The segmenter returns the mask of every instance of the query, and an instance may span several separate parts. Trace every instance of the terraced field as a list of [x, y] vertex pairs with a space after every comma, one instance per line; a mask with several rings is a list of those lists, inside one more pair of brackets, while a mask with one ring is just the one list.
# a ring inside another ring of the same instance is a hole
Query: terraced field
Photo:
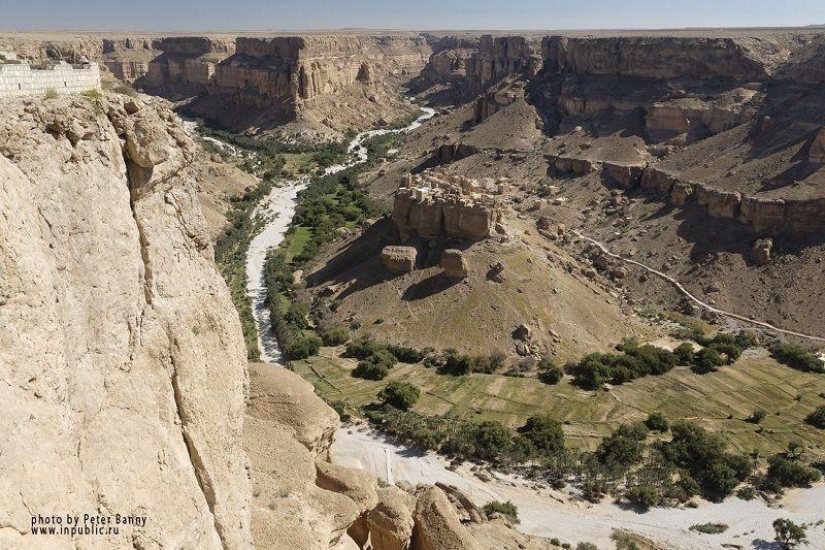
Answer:
[[[825, 446], [823, 434], [802, 421], [816, 407], [825, 404], [825, 376], [799, 372], [777, 363], [761, 350], [748, 352], [735, 364], [708, 375], [698, 375], [683, 367], [678, 367], [666, 375], [646, 377], [607, 391], [587, 392], [572, 386], [567, 378], [556, 386], [548, 386], [533, 378], [516, 378], [497, 375], [474, 374], [463, 377], [442, 375], [421, 365], [397, 364], [382, 383], [353, 378], [349, 372], [357, 365], [355, 361], [338, 357], [334, 348], [324, 348], [320, 356], [293, 363], [294, 370], [315, 385], [317, 393], [329, 401], [344, 401], [352, 410], [375, 401], [376, 395], [390, 380], [405, 380], [421, 387], [422, 397], [414, 409], [425, 414], [493, 419], [514, 427], [522, 425], [530, 415], [548, 413], [564, 421], [564, 428], [570, 446], [592, 449], [618, 425], [645, 419], [649, 412], [660, 410], [670, 419], [688, 419], [725, 436], [731, 448], [744, 452], [758, 450], [762, 453], [783, 451], [791, 440], [821, 449]], [[758, 426], [744, 420], [759, 407], [769, 413]]]

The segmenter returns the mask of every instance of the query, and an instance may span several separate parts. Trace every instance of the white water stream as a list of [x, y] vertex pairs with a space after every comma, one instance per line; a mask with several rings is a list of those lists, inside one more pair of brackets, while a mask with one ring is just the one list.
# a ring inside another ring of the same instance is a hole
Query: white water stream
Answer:
[[[778, 549], [773, 540], [772, 521], [780, 517], [811, 525], [808, 530], [809, 549], [825, 549], [825, 527], [813, 524], [825, 518], [825, 486], [819, 485], [812, 489], [789, 491], [780, 507], [769, 507], [760, 498], [748, 502], [733, 497], [720, 504], [702, 502], [697, 509], [656, 508], [643, 514], [606, 502], [593, 505], [571, 496], [568, 489], [561, 492], [535, 488], [535, 483], [498, 474], [492, 481], [481, 481], [465, 467], [450, 471], [447, 460], [432, 453], [423, 454], [388, 442], [380, 435], [366, 428], [345, 426], [339, 430], [332, 449], [336, 463], [365, 470], [390, 483], [403, 480], [413, 484], [443, 482], [465, 490], [478, 505], [494, 500], [511, 501], [518, 507], [521, 522], [517, 528], [525, 533], [547, 537], [557, 537], [564, 542], [590, 541], [601, 549], [614, 548], [610, 536], [614, 529], [625, 529], [642, 534], [669, 548], [681, 550], [701, 550], [721, 548], [723, 544], [762, 550]], [[262, 360], [280, 366], [281, 354], [270, 325], [268, 311], [264, 306], [265, 292], [262, 277], [266, 253], [281, 243], [295, 212], [297, 193], [306, 187], [308, 180], [296, 180], [274, 190], [258, 205], [258, 212], [267, 221], [264, 228], [251, 242], [247, 258], [248, 293], [253, 302]], [[326, 173], [334, 173], [366, 160], [367, 152], [362, 142], [372, 136], [415, 129], [434, 115], [434, 110], [423, 108], [424, 114], [412, 124], [400, 130], [375, 130], [359, 134], [349, 145], [350, 158], [346, 163], [328, 168]], [[691, 525], [710, 522], [726, 523], [730, 527], [723, 535], [705, 535], [689, 530]]]

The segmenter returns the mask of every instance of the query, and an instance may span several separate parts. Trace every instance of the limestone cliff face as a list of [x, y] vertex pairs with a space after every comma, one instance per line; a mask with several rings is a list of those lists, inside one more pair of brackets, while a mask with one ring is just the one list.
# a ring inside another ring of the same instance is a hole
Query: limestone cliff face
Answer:
[[477, 42], [468, 38], [443, 39], [434, 44], [434, 52], [430, 57], [426, 67], [421, 72], [420, 78], [423, 85], [452, 84], [458, 86], [461, 96], [471, 97], [484, 91], [487, 87], [508, 77], [514, 76], [531, 78], [542, 69], [541, 41], [529, 36], [514, 35], [510, 36], [501, 36], [483, 35]]
[[679, 37], [655, 37], [633, 36], [585, 38], [558, 36], [549, 36], [542, 41], [542, 52], [544, 63], [552, 70], [565, 70], [575, 74], [616, 75], [663, 79], [678, 78], [698, 78], [703, 79], [718, 78], [761, 79], [767, 77], [775, 66], [789, 57], [794, 44], [792, 37], [778, 37], [774, 39]]
[[785, 235], [804, 238], [821, 236], [825, 231], [825, 225], [821, 213], [825, 207], [825, 198], [814, 196], [808, 199], [798, 198], [773, 198], [745, 195], [739, 192], [716, 188], [705, 183], [688, 181], [677, 175], [656, 167], [645, 168], [640, 181], [641, 187], [654, 190], [663, 195], [669, 195], [671, 204], [682, 206], [694, 202], [705, 209], [712, 217], [738, 220], [752, 227], [756, 232], [774, 235]]
[[[198, 114], [220, 118], [222, 123], [232, 126], [239, 119], [242, 125], [270, 126], [303, 118], [341, 131], [350, 126], [369, 126], [390, 115], [376, 107], [396, 102], [394, 87], [422, 69], [430, 52], [427, 40], [420, 35], [406, 34], [370, 35], [243, 37], [237, 38], [235, 54], [209, 67], [208, 73], [197, 78], [209, 97], [199, 99], [192, 107]], [[351, 107], [340, 104], [347, 97], [357, 103]], [[357, 111], [346, 117], [351, 108]], [[259, 116], [253, 123], [251, 117]]]
[[124, 527], [119, 534], [96, 537], [93, 543], [110, 548], [251, 548], [249, 482], [241, 435], [246, 391], [245, 352], [238, 318], [224, 283], [216, 269], [192, 178], [195, 147], [171, 113], [158, 105], [109, 94], [104, 99], [8, 100], [0, 103], [0, 378], [0, 397], [5, 405], [0, 424], [5, 440], [0, 459], [0, 548], [28, 548], [47, 542], [57, 548], [89, 543], [64, 537], [46, 541], [31, 534], [31, 514], [134, 514], [148, 517], [145, 528]]

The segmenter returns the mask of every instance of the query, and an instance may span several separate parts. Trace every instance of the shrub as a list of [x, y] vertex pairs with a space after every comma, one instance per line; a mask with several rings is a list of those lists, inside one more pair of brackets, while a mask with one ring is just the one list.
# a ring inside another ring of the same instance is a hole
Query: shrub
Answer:
[[418, 400], [420, 396], [420, 391], [416, 386], [410, 383], [401, 381], [394, 381], [389, 384], [380, 392], [379, 396], [386, 403], [394, 407], [405, 411], [412, 407]]
[[776, 343], [770, 347], [771, 356], [779, 362], [784, 364], [794, 369], [806, 372], [810, 372], [825, 373], [825, 365], [815, 356], [804, 348], [798, 345], [789, 343]]
[[48, 88], [50, 89], [47, 89], [44, 95], [44, 99], [48, 100], [51, 99], [55, 99], [59, 96], [56, 90], [52, 88]]
[[819, 480], [821, 476], [818, 471], [796, 461], [789, 460], [781, 455], [776, 455], [768, 459], [769, 466], [763, 483], [763, 487], [768, 490], [777, 491], [781, 488], [786, 487], [806, 487]]
[[588, 542], [579, 542], [576, 547], [576, 550], [598, 550], [598, 548], [595, 544]]
[[825, 429], [825, 406], [821, 406], [811, 413], [804, 419], [806, 423], [819, 429]]
[[766, 411], [760, 408], [753, 411], [749, 417], [746, 420], [751, 423], [756, 424], [760, 424], [762, 420], [766, 417], [767, 413]]
[[750, 474], [751, 465], [745, 457], [726, 453], [723, 441], [717, 436], [696, 425], [686, 422], [676, 422], [670, 427], [673, 437], [671, 441], [658, 444], [658, 448], [665, 460], [680, 468], [686, 470], [699, 485], [702, 495], [710, 500], [719, 501], [730, 495], [739, 483]]
[[285, 346], [285, 350], [288, 356], [292, 359], [304, 359], [317, 354], [322, 343], [321, 339], [316, 334], [312, 334], [308, 335], [302, 335], [292, 340]]
[[688, 342], [684, 342], [675, 348], [673, 352], [676, 357], [678, 364], [688, 366], [693, 364], [694, 356], [694, 349], [692, 344]]
[[658, 492], [654, 486], [647, 484], [642, 484], [631, 487], [625, 494], [625, 498], [634, 505], [646, 510], [659, 504], [660, 500]]
[[720, 341], [715, 341], [708, 347], [718, 352], [723, 359], [725, 364], [732, 364], [741, 356], [742, 350], [740, 347], [733, 342]]
[[363, 336], [357, 340], [347, 343], [343, 356], [346, 357], [360, 359], [365, 359], [373, 354], [381, 348], [381, 346], [367, 336]]
[[343, 344], [349, 340], [349, 331], [346, 327], [340, 326], [336, 326], [324, 331], [321, 335], [322, 342], [326, 346], [335, 346]]
[[399, 362], [414, 364], [423, 360], [425, 354], [415, 349], [410, 347], [391, 345], [387, 345], [386, 348]]
[[643, 446], [638, 435], [633, 433], [622, 426], [610, 436], [602, 440], [595, 452], [595, 456], [601, 464], [610, 467], [617, 467], [621, 469], [626, 469], [635, 464], [640, 460], [642, 456]]
[[488, 518], [496, 513], [504, 515], [516, 523], [518, 523], [518, 508], [510, 501], [505, 502], [493, 501], [484, 505], [482, 509], [484, 513]]
[[780, 518], [773, 521], [773, 526], [775, 530], [775, 539], [779, 542], [786, 548], [792, 548], [805, 543], [807, 539], [805, 527], [795, 524], [792, 520]]
[[364, 360], [359, 362], [356, 368], [352, 372], [352, 376], [368, 380], [373, 380], [377, 381], [382, 380], [388, 375], [389, 370], [386, 366], [369, 362], [369, 361]]
[[669, 423], [667, 419], [662, 412], [654, 412], [650, 413], [646, 421], [645, 420], [645, 425], [649, 430], [659, 432], [664, 432], [668, 431], [669, 427]]
[[544, 383], [550, 385], [558, 384], [562, 379], [564, 374], [563, 370], [554, 364], [549, 358], [545, 356], [539, 362], [539, 380]]
[[530, 417], [524, 426], [520, 427], [517, 431], [532, 443], [538, 451], [547, 454], [554, 454], [563, 451], [565, 447], [564, 435], [561, 424], [558, 420], [547, 415]]
[[696, 374], [705, 374], [716, 371], [718, 367], [723, 365], [725, 361], [718, 351], [715, 349], [707, 346], [695, 354], [692, 369]]
[[706, 523], [702, 524], [695, 524], [690, 527], [690, 530], [705, 534], [720, 534], [726, 532], [729, 526], [727, 524], [719, 523]]

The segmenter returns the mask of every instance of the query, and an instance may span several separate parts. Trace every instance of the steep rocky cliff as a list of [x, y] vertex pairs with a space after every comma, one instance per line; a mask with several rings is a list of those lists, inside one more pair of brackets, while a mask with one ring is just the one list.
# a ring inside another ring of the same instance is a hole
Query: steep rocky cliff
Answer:
[[[378, 123], [386, 123], [412, 111], [398, 97], [398, 85], [408, 80], [423, 68], [430, 50], [425, 37], [411, 33], [381, 35], [363, 34], [256, 37], [238, 37], [234, 54], [215, 64], [190, 62], [192, 71], [199, 70], [199, 77], [194, 81], [207, 93], [190, 104], [189, 109], [198, 115], [215, 119], [222, 124], [238, 130], [245, 130], [250, 127], [270, 128], [277, 124], [299, 121], [314, 131], [330, 130], [340, 132], [352, 127], [365, 128]], [[184, 75], [186, 82], [194, 80]]]
[[[29, 548], [42, 544], [70, 548], [91, 542], [110, 548], [250, 548], [249, 475], [241, 441], [246, 387], [245, 352], [238, 319], [224, 283], [213, 263], [211, 246], [196, 195], [192, 164], [197, 149], [171, 112], [154, 103], [109, 94], [103, 98], [7, 100], [0, 103], [0, 331], [0, 389], [5, 411], [0, 420], [5, 441], [0, 456], [3, 489], [0, 493], [0, 547]], [[45, 538], [32, 534], [32, 515], [146, 515], [146, 525], [74, 541], [69, 536]]]

